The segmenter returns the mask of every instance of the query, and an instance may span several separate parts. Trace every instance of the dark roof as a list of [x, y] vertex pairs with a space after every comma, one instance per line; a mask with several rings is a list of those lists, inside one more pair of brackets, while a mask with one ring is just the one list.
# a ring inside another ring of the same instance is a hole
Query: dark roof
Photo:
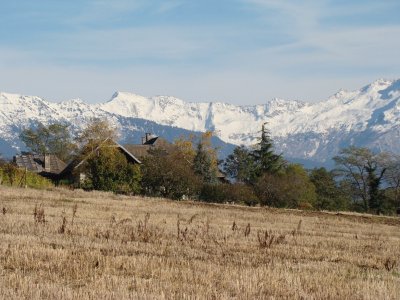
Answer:
[[142, 145], [130, 144], [123, 145], [125, 146], [123, 147], [133, 155], [137, 157], [142, 158], [146, 157], [150, 155], [149, 151], [152, 147], [152, 145], [146, 145], [148, 144]]
[[67, 165], [62, 161], [54, 154], [47, 154], [49, 159], [50, 165], [45, 168], [45, 156], [38, 154], [24, 154], [20, 155], [14, 156], [14, 161], [19, 168], [26, 168], [28, 171], [36, 173], [45, 173], [58, 174], [62, 172]]
[[150, 139], [145, 142], [144, 145], [152, 145], [156, 144], [157, 141], [159, 137], [156, 136], [152, 137], [154, 136], [150, 136]]
[[132, 160], [137, 163], [140, 164], [141, 164], [141, 162], [133, 153], [128, 150], [123, 146], [118, 143], [116, 143], [116, 147], [119, 149]]
[[156, 149], [163, 150], [167, 153], [171, 153], [177, 147], [166, 140], [162, 138], [158, 137], [154, 137], [143, 144], [125, 144], [123, 147], [133, 155], [140, 158], [144, 158], [149, 156], [152, 154], [148, 151], [151, 149]]
[[216, 176], [217, 174], [217, 178], [226, 178], [226, 174], [218, 168], [217, 172]]

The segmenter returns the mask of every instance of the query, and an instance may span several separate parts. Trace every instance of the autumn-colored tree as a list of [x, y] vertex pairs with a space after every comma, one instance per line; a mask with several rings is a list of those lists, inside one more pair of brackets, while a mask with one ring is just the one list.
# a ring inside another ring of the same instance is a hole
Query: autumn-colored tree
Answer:
[[100, 145], [109, 141], [114, 141], [118, 140], [118, 132], [117, 128], [112, 125], [108, 120], [104, 119], [94, 118], [89, 121], [83, 131], [79, 133], [76, 139], [78, 144], [82, 150], [80, 155], [85, 155], [95, 150]]
[[196, 138], [194, 134], [191, 134], [187, 137], [182, 136], [177, 139], [174, 141], [174, 145], [180, 152], [184, 160], [188, 162], [192, 163], [196, 154], [195, 147], [194, 149], [195, 140]]

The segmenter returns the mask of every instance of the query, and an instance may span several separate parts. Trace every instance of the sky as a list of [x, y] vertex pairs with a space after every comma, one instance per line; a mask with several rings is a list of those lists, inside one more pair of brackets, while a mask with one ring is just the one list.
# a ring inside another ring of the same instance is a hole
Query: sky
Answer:
[[188, 101], [220, 101], [243, 105], [265, 103], [268, 99], [279, 98], [312, 102], [324, 100], [340, 89], [355, 90], [380, 78], [394, 79], [400, 77], [400, 0], [314, 0], [168, 0], [71, 0], [67, 1], [45, 0], [0, 0], [0, 91], [39, 96], [51, 101], [79, 98], [89, 103], [105, 102], [117, 91], [126, 91], [146, 96], [169, 95]]

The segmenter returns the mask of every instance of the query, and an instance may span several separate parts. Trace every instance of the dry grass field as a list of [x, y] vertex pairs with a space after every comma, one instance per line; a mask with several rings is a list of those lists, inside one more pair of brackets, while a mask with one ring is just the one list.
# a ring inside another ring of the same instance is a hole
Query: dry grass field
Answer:
[[117, 196], [108, 193], [61, 190], [45, 191], [0, 187], [0, 299], [282, 299], [400, 299], [400, 219], [365, 215], [325, 213], [218, 205]]

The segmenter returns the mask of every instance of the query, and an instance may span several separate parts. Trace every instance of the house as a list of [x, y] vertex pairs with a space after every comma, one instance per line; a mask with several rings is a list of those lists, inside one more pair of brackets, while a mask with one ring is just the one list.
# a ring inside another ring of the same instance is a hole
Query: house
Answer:
[[[141, 164], [142, 160], [152, 155], [152, 151], [156, 150], [171, 154], [177, 147], [166, 140], [160, 137], [152, 135], [151, 133], [146, 133], [144, 137], [142, 137], [141, 144], [126, 144], [122, 145], [110, 139], [107, 139], [85, 156], [70, 162], [61, 172], [59, 178], [68, 182], [78, 185], [85, 181], [86, 177], [85, 170], [85, 162], [90, 156], [97, 152], [99, 148], [106, 147], [112, 147], [118, 149], [127, 159], [129, 163], [136, 164]], [[223, 173], [218, 169], [217, 176], [221, 182], [227, 182]]]
[[60, 179], [76, 185], [80, 185], [86, 179], [85, 168], [85, 163], [90, 156], [97, 153], [100, 148], [109, 147], [114, 148], [120, 151], [126, 158], [129, 163], [136, 164], [141, 164], [141, 161], [134, 155], [130, 152], [123, 146], [116, 142], [108, 138], [98, 146], [89, 153], [82, 157], [81, 156], [71, 161], [64, 169], [60, 174]]
[[14, 156], [13, 159], [14, 164], [16, 164], [18, 168], [25, 169], [28, 171], [35, 173], [53, 180], [56, 180], [59, 176], [61, 172], [66, 168], [66, 164], [55, 155], [53, 154], [39, 154], [23, 153], [20, 155]]
[[222, 170], [218, 168], [217, 173], [216, 175], [219, 182], [222, 183], [230, 183], [230, 182], [227, 178], [226, 174]]
[[[150, 133], [146, 133], [144, 137], [142, 137], [142, 144], [127, 144], [123, 146], [131, 153], [137, 157], [141, 159], [151, 156], [152, 150], [158, 150], [163, 151], [166, 153], [172, 153], [176, 148], [176, 146], [170, 143], [166, 140], [160, 137], [155, 136]], [[226, 177], [225, 173], [219, 169], [218, 169], [216, 173], [218, 181], [222, 183], [229, 183], [229, 181]]]
[[125, 144], [123, 147], [133, 155], [141, 159], [145, 158], [151, 155], [151, 151], [157, 149], [166, 153], [170, 153], [174, 150], [175, 146], [164, 139], [160, 137], [152, 135], [151, 133], [146, 133], [142, 139], [141, 144]]

